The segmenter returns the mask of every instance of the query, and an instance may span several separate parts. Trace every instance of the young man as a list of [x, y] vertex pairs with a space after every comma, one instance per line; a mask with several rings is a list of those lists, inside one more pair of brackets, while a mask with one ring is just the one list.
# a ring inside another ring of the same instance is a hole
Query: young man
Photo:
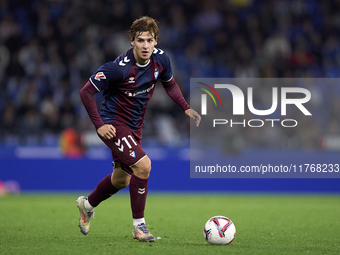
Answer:
[[[81, 99], [96, 129], [99, 136], [112, 151], [113, 163], [114, 168], [113, 173], [106, 176], [99, 182], [96, 188], [88, 197], [81, 196], [76, 200], [80, 213], [79, 226], [81, 231], [84, 235], [88, 234], [90, 226], [90, 219], [94, 213], [94, 209], [101, 202], [129, 185], [130, 197], [133, 220], [133, 229], [132, 234], [134, 238], [143, 241], [153, 242], [155, 238], [148, 230], [145, 225], [144, 212], [148, 188], [148, 180], [151, 168], [151, 161], [141, 147], [142, 131], [145, 111], [147, 104], [153, 93], [156, 82], [160, 80], [170, 98], [180, 106], [187, 116], [195, 120], [197, 127], [201, 119], [200, 115], [187, 104], [178, 86], [173, 77], [169, 58], [163, 50], [156, 48], [159, 32], [155, 19], [145, 16], [134, 21], [129, 31], [132, 48], [113, 61], [105, 64], [98, 69], [80, 91]], [[104, 100], [99, 111], [97, 109], [94, 94], [100, 91], [104, 91]]]

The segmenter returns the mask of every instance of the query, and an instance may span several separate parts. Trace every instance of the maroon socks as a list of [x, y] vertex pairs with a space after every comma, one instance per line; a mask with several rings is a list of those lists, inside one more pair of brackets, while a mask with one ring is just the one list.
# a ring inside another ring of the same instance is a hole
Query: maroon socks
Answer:
[[144, 218], [144, 212], [146, 201], [148, 189], [148, 179], [142, 179], [132, 174], [131, 176], [129, 188], [130, 193], [130, 197], [132, 213], [133, 218], [136, 219]]
[[[132, 174], [131, 177], [129, 186], [132, 215], [134, 219], [139, 219], [144, 218], [144, 213], [147, 195], [148, 189], [148, 179], [142, 179]], [[95, 189], [88, 197], [88, 201], [91, 206], [94, 207], [98, 206], [101, 202], [107, 199], [119, 191], [119, 190], [112, 185], [111, 180], [111, 174], [105, 177], [100, 181]]]
[[111, 174], [109, 174], [100, 181], [97, 186], [95, 190], [88, 196], [88, 200], [91, 206], [94, 207], [98, 206], [101, 202], [107, 199], [119, 191], [119, 190], [112, 185], [111, 180]]

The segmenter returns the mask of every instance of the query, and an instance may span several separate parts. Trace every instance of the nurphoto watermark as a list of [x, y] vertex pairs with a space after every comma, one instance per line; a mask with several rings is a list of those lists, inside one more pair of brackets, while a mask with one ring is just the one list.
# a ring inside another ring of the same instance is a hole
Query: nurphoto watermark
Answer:
[[330, 148], [326, 148], [321, 142], [329, 140], [328, 128], [333, 121], [334, 116], [326, 116], [329, 112], [328, 105], [334, 96], [338, 94], [340, 99], [340, 91], [337, 87], [337, 79], [287, 78], [192, 78], [190, 82], [190, 103], [194, 109], [198, 109], [202, 117], [201, 123], [199, 127], [192, 125], [190, 129], [190, 173], [192, 178], [340, 178], [339, 167], [340, 162]]

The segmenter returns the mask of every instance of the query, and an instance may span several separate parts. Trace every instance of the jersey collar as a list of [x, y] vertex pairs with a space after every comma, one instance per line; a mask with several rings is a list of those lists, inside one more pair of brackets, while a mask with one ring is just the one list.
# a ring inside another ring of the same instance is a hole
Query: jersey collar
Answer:
[[139, 67], [146, 67], [150, 62], [150, 58], [147, 63], [143, 65], [139, 64], [136, 62], [136, 65]]

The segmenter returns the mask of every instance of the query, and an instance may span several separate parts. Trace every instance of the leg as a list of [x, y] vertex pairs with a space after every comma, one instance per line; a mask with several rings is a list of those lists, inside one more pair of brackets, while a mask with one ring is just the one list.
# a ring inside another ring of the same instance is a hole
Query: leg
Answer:
[[130, 176], [125, 173], [120, 167], [118, 163], [116, 168], [115, 166], [113, 173], [103, 178], [98, 184], [95, 190], [90, 194], [88, 198], [81, 196], [76, 201], [80, 212], [80, 216], [79, 223], [80, 230], [84, 235], [88, 234], [90, 227], [90, 220], [94, 213], [93, 209], [101, 202], [112, 196], [114, 194], [118, 192], [119, 190], [128, 186], [130, 180]]
[[119, 191], [119, 190], [124, 188], [128, 186], [130, 180], [130, 176], [127, 175], [120, 167], [119, 163], [117, 163], [112, 174], [108, 175], [101, 180], [98, 184], [96, 188], [88, 197], [88, 201], [91, 206], [94, 207], [98, 206], [101, 202], [107, 199]]
[[140, 160], [137, 164], [131, 167], [133, 173], [131, 177], [129, 189], [130, 193], [132, 213], [133, 215], [133, 219], [140, 219], [144, 218], [144, 212], [148, 189], [148, 179], [151, 169], [151, 160], [146, 156]]
[[134, 226], [132, 234], [134, 238], [138, 239], [140, 241], [154, 242], [155, 238], [147, 229], [145, 223], [144, 217], [144, 213], [146, 201], [148, 190], [148, 180], [151, 169], [151, 162], [149, 158], [145, 156], [135, 165], [131, 167], [133, 173], [131, 177], [129, 189], [130, 191], [131, 206], [132, 210]]
[[116, 165], [113, 172], [111, 176], [111, 182], [113, 186], [120, 190], [128, 186], [130, 182], [130, 178], [132, 178], [121, 168], [119, 163], [116, 163]]
[[133, 169], [133, 174], [138, 177], [142, 179], [148, 179], [150, 174], [151, 168], [151, 161], [149, 157], [148, 156], [144, 156], [139, 162], [132, 166], [131, 167], [132, 171]]
[[[133, 218], [133, 236], [141, 241], [153, 241], [156, 239], [147, 231], [145, 224], [144, 215], [145, 203], [146, 203], [148, 179], [151, 168], [151, 162], [144, 151], [141, 147], [141, 129], [137, 132], [131, 131], [130, 128], [124, 125], [120, 125], [116, 123], [114, 125], [116, 129], [116, 136], [112, 139], [102, 139], [105, 144], [112, 150], [112, 155], [115, 162], [120, 162], [120, 167], [122, 171], [116, 173], [121, 173], [114, 176], [112, 183], [117, 189], [121, 187], [114, 181], [122, 180], [118, 182], [124, 187], [129, 184], [129, 188], [131, 201], [131, 206]], [[127, 178], [125, 172], [132, 176]]]

